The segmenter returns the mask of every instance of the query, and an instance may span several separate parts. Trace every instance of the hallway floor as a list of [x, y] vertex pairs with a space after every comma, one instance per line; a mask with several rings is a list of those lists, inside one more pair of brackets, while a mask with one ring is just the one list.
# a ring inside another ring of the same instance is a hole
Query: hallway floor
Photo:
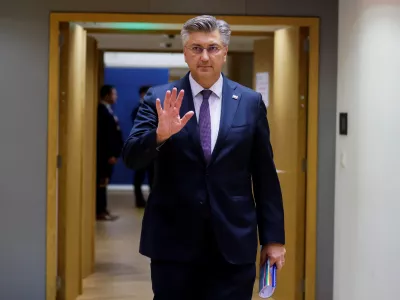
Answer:
[[[120, 217], [117, 221], [111, 222], [98, 222], [96, 232], [97, 236], [96, 241], [96, 260], [95, 273], [84, 280], [83, 294], [76, 300], [152, 300], [153, 296], [150, 279], [149, 260], [138, 253], [138, 246], [140, 234], [141, 220], [143, 214], [143, 210], [133, 208], [133, 197], [129, 195], [113, 195], [109, 200], [110, 211]], [[257, 295], [252, 299], [260, 299]], [[256, 282], [255, 287], [258, 286]]]
[[80, 300], [151, 300], [153, 296], [150, 279], [149, 264], [148, 259], [138, 253], [138, 247], [143, 210], [134, 208], [133, 196], [129, 195], [114, 195], [109, 198], [109, 207], [111, 212], [121, 217], [113, 222], [97, 222], [96, 235], [96, 260], [95, 273], [84, 280], [83, 295], [77, 299]]

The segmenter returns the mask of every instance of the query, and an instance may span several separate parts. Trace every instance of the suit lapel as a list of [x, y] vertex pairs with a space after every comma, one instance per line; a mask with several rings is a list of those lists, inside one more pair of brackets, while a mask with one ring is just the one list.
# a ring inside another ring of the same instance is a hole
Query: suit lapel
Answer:
[[189, 72], [185, 77], [181, 79], [180, 84], [178, 88], [178, 93], [182, 88], [185, 92], [180, 111], [180, 117], [183, 117], [187, 112], [191, 111], [195, 112], [195, 113], [182, 130], [186, 130], [188, 132], [189, 138], [194, 145], [197, 151], [200, 156], [204, 161], [204, 154], [201, 146], [197, 120], [193, 97], [189, 79]]
[[[219, 131], [216, 143], [209, 164], [213, 163], [217, 156], [218, 152], [219, 152], [228, 133], [237, 110], [241, 97], [240, 93], [236, 92], [237, 84], [231, 81], [224, 76], [222, 95], [221, 114]], [[191, 111], [195, 112], [194, 102], [189, 79], [189, 72], [180, 82], [177, 87], [178, 93], [182, 88], [185, 92], [180, 111], [180, 116], [183, 117], [187, 112]], [[198, 154], [203, 161], [205, 161], [203, 151], [201, 145], [197, 119], [195, 114], [182, 130], [186, 130], [188, 132], [189, 140], [193, 143]]]
[[237, 110], [241, 97], [239, 93], [235, 92], [237, 86], [238, 85], [228, 79], [224, 76], [222, 96], [221, 115], [219, 131], [215, 147], [214, 148], [210, 162], [210, 164], [213, 163], [217, 156], [218, 152], [219, 152], [228, 133]]

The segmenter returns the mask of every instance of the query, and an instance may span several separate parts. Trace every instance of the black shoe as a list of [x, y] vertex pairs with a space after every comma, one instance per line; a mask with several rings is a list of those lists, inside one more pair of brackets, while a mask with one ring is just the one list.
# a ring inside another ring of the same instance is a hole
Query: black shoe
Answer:
[[97, 216], [97, 220], [100, 221], [114, 221], [120, 218], [118, 217], [120, 216], [111, 215], [111, 214], [107, 212], [108, 213], [104, 213]]

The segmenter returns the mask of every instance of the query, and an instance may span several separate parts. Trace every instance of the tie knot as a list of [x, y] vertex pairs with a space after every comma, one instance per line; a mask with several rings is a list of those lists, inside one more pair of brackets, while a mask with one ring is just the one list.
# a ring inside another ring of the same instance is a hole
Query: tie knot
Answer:
[[201, 92], [203, 96], [203, 100], [208, 100], [210, 96], [212, 93], [212, 91], [210, 90], [204, 90]]

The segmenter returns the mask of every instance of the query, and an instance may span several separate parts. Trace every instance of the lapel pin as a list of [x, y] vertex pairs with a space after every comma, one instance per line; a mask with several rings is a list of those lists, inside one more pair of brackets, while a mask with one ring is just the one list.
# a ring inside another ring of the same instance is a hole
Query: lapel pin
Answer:
[[238, 99], [238, 96], [237, 95], [233, 95], [232, 98], [236, 100]]

